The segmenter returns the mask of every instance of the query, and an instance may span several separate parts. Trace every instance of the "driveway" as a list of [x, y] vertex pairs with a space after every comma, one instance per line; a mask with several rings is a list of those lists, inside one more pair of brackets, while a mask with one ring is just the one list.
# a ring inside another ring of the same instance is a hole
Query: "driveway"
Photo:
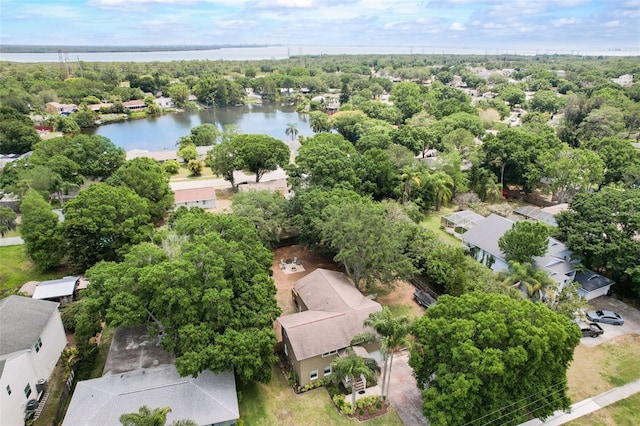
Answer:
[[608, 310], [616, 312], [623, 316], [625, 321], [623, 326], [618, 326], [599, 323], [605, 333], [597, 338], [586, 337], [581, 339], [581, 343], [588, 347], [593, 347], [619, 336], [629, 334], [640, 334], [640, 311], [637, 309], [615, 298], [606, 296], [601, 296], [589, 302], [590, 307], [585, 310]]
[[391, 373], [391, 378], [388, 398], [400, 418], [405, 426], [424, 426], [430, 424], [422, 413], [422, 396], [415, 379], [413, 375], [413, 371], [408, 364], [409, 352], [405, 351], [395, 354]]

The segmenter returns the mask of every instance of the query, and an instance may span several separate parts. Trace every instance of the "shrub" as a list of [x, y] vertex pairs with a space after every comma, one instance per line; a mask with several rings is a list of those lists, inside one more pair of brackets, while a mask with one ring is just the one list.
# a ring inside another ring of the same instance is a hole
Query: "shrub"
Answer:
[[178, 173], [180, 168], [180, 165], [177, 160], [166, 160], [162, 165], [162, 169], [167, 173], [173, 175]]

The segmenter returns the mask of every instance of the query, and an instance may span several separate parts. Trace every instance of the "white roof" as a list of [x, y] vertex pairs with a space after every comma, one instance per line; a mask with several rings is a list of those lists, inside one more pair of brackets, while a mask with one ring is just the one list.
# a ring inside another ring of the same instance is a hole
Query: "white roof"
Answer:
[[68, 276], [61, 279], [48, 281], [43, 282], [37, 286], [32, 297], [35, 299], [48, 299], [72, 295], [76, 288], [76, 283], [80, 277], [77, 276]]

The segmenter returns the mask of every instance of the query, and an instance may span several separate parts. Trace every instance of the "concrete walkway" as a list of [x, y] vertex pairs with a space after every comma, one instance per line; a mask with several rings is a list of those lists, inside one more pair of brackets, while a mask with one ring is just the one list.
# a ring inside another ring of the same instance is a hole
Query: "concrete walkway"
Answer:
[[0, 238], [0, 247], [7, 246], [12, 246], [25, 244], [22, 238], [20, 237], [8, 237], [6, 238]]
[[519, 426], [541, 426], [539, 425], [552, 426], [561, 425], [573, 420], [591, 413], [614, 403], [618, 401], [629, 397], [640, 392], [640, 379], [602, 393], [592, 398], [588, 398], [572, 405], [569, 413], [561, 411], [557, 411], [550, 417], [543, 421], [536, 419], [523, 423]]

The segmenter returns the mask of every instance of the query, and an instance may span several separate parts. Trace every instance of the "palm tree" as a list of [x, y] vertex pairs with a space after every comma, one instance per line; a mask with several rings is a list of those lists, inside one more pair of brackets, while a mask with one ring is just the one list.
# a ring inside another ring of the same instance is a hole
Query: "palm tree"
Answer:
[[388, 307], [384, 306], [382, 311], [371, 313], [368, 318], [364, 321], [364, 325], [372, 327], [381, 337], [381, 348], [384, 359], [384, 364], [381, 388], [381, 396], [383, 399], [388, 396], [393, 358], [395, 353], [407, 344], [407, 337], [411, 323], [410, 319], [405, 315], [394, 317]]
[[492, 204], [502, 196], [502, 185], [496, 183], [492, 178], [485, 186], [486, 199]]
[[332, 373], [331, 377], [334, 382], [338, 382], [345, 378], [349, 381], [352, 391], [352, 407], [355, 407], [356, 393], [356, 384], [359, 378], [363, 376], [368, 379], [372, 379], [374, 372], [374, 366], [367, 362], [361, 357], [355, 354], [352, 348], [350, 346], [347, 350], [347, 356], [343, 358], [337, 358], [331, 363]]
[[423, 183], [422, 176], [421, 172], [417, 170], [413, 170], [405, 167], [402, 171], [403, 172], [400, 177], [402, 184], [401, 190], [402, 192], [402, 204], [406, 204], [407, 201], [410, 201], [412, 187], [415, 185], [419, 188]]
[[164, 426], [166, 422], [166, 415], [172, 411], [170, 407], [150, 409], [146, 406], [139, 407], [138, 413], [134, 413], [122, 414], [119, 418], [119, 420], [123, 426]]
[[293, 142], [299, 133], [296, 123], [289, 123], [286, 128], [285, 133], [286, 135], [291, 137], [291, 141]]
[[544, 271], [537, 269], [531, 264], [515, 262], [509, 262], [509, 268], [503, 280], [503, 284], [526, 291], [527, 296], [534, 301], [541, 301], [547, 299], [553, 299], [554, 295], [554, 288], [555, 284]]
[[439, 211], [442, 205], [446, 205], [451, 199], [453, 195], [453, 191], [454, 183], [453, 179], [447, 174], [443, 172], [438, 172], [430, 175], [430, 181], [432, 186], [434, 190], [435, 200], [435, 210]]

